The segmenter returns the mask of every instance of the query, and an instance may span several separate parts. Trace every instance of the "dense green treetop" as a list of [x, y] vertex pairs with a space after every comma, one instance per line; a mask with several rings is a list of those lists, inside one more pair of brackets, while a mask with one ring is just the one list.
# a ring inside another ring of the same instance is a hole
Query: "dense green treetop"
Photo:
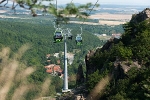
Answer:
[[[90, 59], [89, 62], [89, 66], [94, 68], [93, 69], [93, 70], [97, 71], [87, 77], [88, 78], [87, 85], [89, 87], [88, 90], [91, 91], [94, 87], [101, 79], [103, 77], [106, 75], [111, 73], [113, 76], [113, 78], [109, 85], [106, 88], [106, 90], [103, 95], [100, 99], [115, 100], [141, 100], [143, 99], [148, 100], [150, 97], [150, 93], [149, 89], [150, 85], [148, 85], [150, 81], [150, 75], [147, 73], [150, 73], [150, 43], [150, 19], [135, 24], [133, 23], [128, 23], [124, 24], [124, 29], [125, 31], [121, 38], [116, 40], [108, 41], [103, 49], [98, 49], [95, 53]], [[127, 69], [131, 67], [131, 68], [126, 74], [122, 67], [126, 68]], [[96, 78], [99, 77], [99, 80]], [[133, 64], [137, 63], [137, 65]], [[140, 70], [139, 66], [141, 66]], [[98, 75], [96, 74], [99, 73]]]

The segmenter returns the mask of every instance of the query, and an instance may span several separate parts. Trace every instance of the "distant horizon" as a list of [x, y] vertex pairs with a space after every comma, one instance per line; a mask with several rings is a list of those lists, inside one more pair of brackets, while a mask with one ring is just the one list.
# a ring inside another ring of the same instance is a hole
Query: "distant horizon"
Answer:
[[124, 0], [126, 1], [122, 0], [124, 1], [120, 0], [112, 0], [114, 1], [110, 0], [98, 0], [100, 1], [96, 0], [60, 0], [64, 2], [59, 2], [61, 1], [57, 0], [57, 3], [60, 4], [66, 4], [71, 2], [72, 1], [74, 3], [85, 4], [89, 2], [93, 3], [94, 5], [97, 1], [97, 3], [101, 5], [101, 4], [105, 4], [118, 5], [133, 5], [137, 6], [135, 5], [140, 6], [149, 6], [150, 8], [150, 0]]
[[[150, 5], [148, 5], [142, 4], [144, 5], [138, 4], [120, 4], [108, 3], [102, 3], [99, 5], [122, 5], [135, 6], [149, 6], [150, 9]], [[73, 2], [75, 3], [73, 4], [85, 4], [83, 3]], [[64, 4], [57, 4], [60, 5], [66, 5]], [[99, 3], [98, 2], [98, 4], [99, 4]]]
[[[96, 3], [102, 5], [122, 5], [135, 6], [144, 6], [148, 8], [150, 8], [150, 0], [149, 1], [148, 3], [144, 2], [140, 3], [141, 2], [133, 3], [127, 3], [126, 1], [126, 3], [122, 1], [123, 2], [111, 2], [109, 1], [108, 3], [108, 0], [105, 1], [107, 2], [102, 1], [104, 0], [98, 0], [100, 1]], [[95, 4], [97, 0], [95, 1], [96, 0], [92, 1], [87, 0], [85, 1], [80, 1], [80, 2], [77, 0], [73, 0], [73, 3], [78, 4], [85, 4], [90, 2], [94, 4]], [[66, 2], [60, 2], [61, 1], [57, 0], [57, 4], [60, 5], [64, 5], [71, 2], [72, 1], [70, 0], [62, 0]], [[47, 5], [51, 2], [48, 1], [45, 1], [41, 4]], [[56, 1], [55, 0], [50, 3], [56, 4], [55, 3]], [[9, 0], [8, 4], [12, 4], [11, 0], [10, 2]], [[118, 0], [113, 0], [116, 1]], [[69, 2], [66, 1], [71, 1]], [[125, 0], [127, 1], [129, 0]], [[141, 0], [143, 1], [145, 0]], [[100, 2], [101, 1], [103, 2]]]

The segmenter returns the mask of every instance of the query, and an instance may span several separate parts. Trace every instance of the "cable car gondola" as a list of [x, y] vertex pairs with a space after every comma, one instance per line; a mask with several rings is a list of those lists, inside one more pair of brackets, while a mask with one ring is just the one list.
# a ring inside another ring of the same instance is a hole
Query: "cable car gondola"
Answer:
[[77, 45], [82, 45], [82, 39], [81, 35], [78, 34], [76, 37], [76, 41], [75, 39]]
[[54, 34], [54, 41], [55, 43], [62, 42], [63, 37], [62, 32], [63, 31], [60, 31], [56, 30]]
[[70, 33], [69, 33], [67, 37], [68, 37], [68, 39], [72, 40], [73, 35]]

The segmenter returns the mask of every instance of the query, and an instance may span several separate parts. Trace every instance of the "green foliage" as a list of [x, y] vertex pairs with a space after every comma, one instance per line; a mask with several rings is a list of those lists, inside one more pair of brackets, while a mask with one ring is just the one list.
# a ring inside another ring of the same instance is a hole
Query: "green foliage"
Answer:
[[52, 81], [53, 82], [50, 84], [54, 86], [56, 91], [59, 92], [61, 92], [62, 91], [63, 81], [60, 77], [56, 76], [54, 77], [52, 77]]
[[[125, 32], [122, 37], [123, 38], [119, 39], [119, 42], [112, 42], [110, 50], [106, 50], [102, 51], [103, 50], [97, 50], [97, 51], [94, 56], [90, 59], [91, 61], [91, 65], [96, 66], [96, 69], [101, 69], [106, 61], [110, 61], [113, 62], [117, 59], [124, 60], [136, 59], [143, 64], [147, 64], [148, 66], [150, 59], [150, 43], [150, 33], [149, 22], [148, 24], [146, 20], [145, 22], [140, 23], [139, 25], [135, 25], [128, 23], [129, 24], [125, 26]], [[133, 28], [137, 28], [135, 29], [140, 31], [136, 31]], [[142, 27], [142, 29], [138, 29], [141, 27]], [[131, 28], [129, 27], [133, 27]], [[144, 26], [146, 27], [143, 27]]]
[[117, 43], [119, 44], [114, 45], [114, 48], [113, 46], [111, 50], [113, 51], [111, 51], [113, 54], [114, 55], [117, 57], [118, 57], [123, 60], [126, 60], [132, 58], [133, 54], [132, 55], [132, 50], [128, 47], [123, 46], [123, 43], [121, 42]]
[[76, 15], [76, 18], [85, 18], [90, 15], [88, 14], [90, 13], [87, 13], [88, 10], [92, 10], [89, 8], [94, 7], [99, 7], [99, 4], [93, 5], [92, 3], [88, 3], [84, 5], [76, 6], [75, 5], [75, 4], [71, 2], [72, 3], [68, 3], [64, 9], [60, 11], [62, 13], [66, 15], [64, 16]]
[[108, 98], [108, 100], [129, 100], [125, 98], [124, 97], [123, 95], [125, 95], [125, 93], [120, 92], [122, 93], [117, 93], [116, 95], [111, 97], [112, 98]]
[[119, 98], [123, 98], [120, 100], [143, 100], [141, 99], [145, 100], [148, 100], [149, 98], [149, 91], [148, 93], [149, 89], [149, 77], [150, 79], [149, 74], [150, 69], [149, 71], [149, 69], [141, 69], [139, 70], [135, 68], [132, 69], [127, 73], [129, 77], [125, 79], [119, 79], [115, 85], [115, 87], [111, 89], [111, 91], [108, 98], [110, 99], [108, 100], [113, 100], [117, 99], [118, 100]]
[[[140, 64], [142, 68], [139, 69], [135, 68], [130, 69], [121, 80], [115, 77], [114, 78], [106, 88], [106, 90], [103, 95], [100, 99], [107, 100], [148, 100], [150, 97], [149, 90], [150, 74], [150, 68], [149, 70], [150, 64], [150, 25], [149, 20], [147, 20], [137, 24], [132, 23], [128, 23], [123, 26], [125, 31], [121, 38], [116, 41], [115, 40], [115, 39], [108, 44], [106, 45], [110, 47], [99, 49], [98, 49], [94, 55], [90, 58], [89, 65], [90, 65], [93, 72], [95, 72], [90, 75], [89, 74], [87, 85], [88, 83], [89, 90], [91, 90], [102, 77], [103, 77], [102, 72], [106, 70], [109, 70], [105, 72], [107, 73], [107, 74], [114, 70], [116, 66], [114, 66], [116, 62], [127, 61], [131, 64], [131, 61], [135, 60]], [[100, 72], [95, 71], [100, 69]]]
[[[25, 93], [23, 97], [29, 100], [34, 99], [37, 95], [41, 96], [40, 92], [42, 87], [41, 87], [45, 81], [46, 78], [50, 75], [46, 73], [46, 69], [44, 68], [46, 60], [47, 60], [45, 56], [48, 54], [52, 54], [56, 53], [63, 52], [64, 47], [63, 43], [59, 43], [57, 44], [53, 43], [53, 32], [55, 31], [52, 24], [47, 21], [49, 18], [45, 17], [41, 17], [44, 19], [35, 18], [35, 19], [30, 18], [32, 19], [19, 20], [21, 19], [16, 20], [8, 19], [0, 20], [0, 25], [1, 23], [0, 30], [0, 50], [4, 47], [10, 47], [11, 51], [10, 57], [13, 57], [13, 55], [17, 50], [18, 52], [18, 48], [26, 43], [30, 45], [30, 47], [24, 54], [20, 60], [20, 62], [24, 63], [28, 66], [34, 66], [37, 70], [31, 74], [31, 75], [27, 77], [27, 83], [34, 84], [34, 85], [30, 91], [30, 92]], [[100, 40], [94, 35], [87, 31], [83, 29], [83, 36], [82, 34], [83, 39], [83, 43], [82, 47], [76, 45], [75, 42], [75, 36], [80, 33], [80, 30], [78, 30], [78, 24], [69, 24], [69, 25], [64, 26], [72, 29], [73, 38], [72, 42], [71, 40], [67, 40], [68, 52], [74, 52], [75, 56], [74, 61], [72, 65], [68, 65], [69, 75], [73, 75], [77, 72], [78, 62], [79, 64], [81, 60], [84, 60], [84, 57], [89, 49], [94, 48], [98, 47], [96, 46], [101, 46]], [[63, 80], [58, 77], [52, 77], [54, 78], [50, 78], [51, 82], [51, 84], [49, 87], [48, 92], [45, 93], [44, 96], [48, 96], [53, 95], [57, 92], [61, 92], [62, 86], [62, 82]], [[15, 90], [21, 83], [17, 82], [16, 85], [13, 85], [10, 90], [8, 94], [8, 100], [10, 100]], [[52, 56], [51, 59], [52, 63], [56, 63], [56, 58]], [[75, 86], [75, 81], [71, 81], [73, 82], [69, 85], [73, 87]], [[61, 63], [62, 61], [61, 66], [63, 66], [63, 56], [60, 57]], [[41, 22], [42, 19], [42, 24]]]
[[[140, 23], [135, 25], [133, 24], [128, 24], [131, 26], [127, 26], [126, 31], [124, 36], [123, 34], [122, 40], [124, 44], [124, 45], [128, 45], [128, 47], [130, 47], [134, 56], [133, 57], [134, 59], [138, 59], [138, 61], [142, 64], [149, 64], [150, 62], [149, 63], [150, 47], [149, 49], [150, 45], [149, 43], [150, 41], [150, 26], [149, 28], [150, 24], [147, 22], [149, 21], [144, 21]], [[127, 28], [131, 27], [133, 28], [129, 30], [132, 30], [129, 32], [128, 33], [129, 29]], [[126, 41], [127, 39], [128, 41], [128, 42]]]
[[89, 93], [101, 79], [106, 75], [107, 75], [108, 71], [109, 70], [102, 71], [104, 72], [99, 72], [99, 70], [96, 71], [92, 74], [88, 76], [88, 81], [86, 83], [87, 89]]
[[42, 66], [38, 66], [41, 68], [38, 69], [28, 77], [29, 82], [34, 83], [40, 84], [43, 83], [45, 78], [47, 74], [46, 75], [45, 70]]
[[[83, 28], [84, 29], [94, 34], [96, 33], [97, 34], [101, 34], [99, 35], [104, 34], [105, 34], [109, 36], [110, 36], [115, 33], [121, 33], [121, 35], [124, 31], [122, 27], [122, 25], [117, 25], [113, 27], [111, 27], [108, 25], [84, 25]], [[99, 23], [97, 21], [92, 19], [90, 20], [91, 19], [86, 19], [86, 21], [90, 22]]]
[[88, 89], [88, 91], [91, 91], [94, 87], [100, 80], [100, 79], [103, 77], [99, 75], [99, 71], [97, 69], [97, 71], [90, 75], [88, 78], [89, 79], [87, 83]]

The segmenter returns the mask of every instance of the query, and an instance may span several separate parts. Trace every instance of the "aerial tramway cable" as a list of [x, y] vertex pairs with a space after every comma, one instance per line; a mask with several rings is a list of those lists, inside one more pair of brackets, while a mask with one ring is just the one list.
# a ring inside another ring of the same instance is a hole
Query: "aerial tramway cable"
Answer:
[[[77, 45], [82, 45], [82, 35], [81, 37], [82, 33], [82, 25], [84, 24], [85, 20], [86, 19], [87, 19], [88, 16], [85, 17], [87, 18], [84, 18], [84, 19], [81, 25], [80, 24], [81, 33], [79, 34], [77, 34], [76, 39], [77, 40], [75, 40]], [[94, 8], [97, 4], [99, 0], [97, 0], [95, 4], [94, 4], [92, 8], [89, 12], [88, 15], [90, 15], [90, 14]]]
[[[81, 55], [83, 55], [82, 52], [83, 49], [81, 45], [82, 45], [82, 36], [81, 36], [83, 32], [82, 27], [83, 23], [84, 25], [85, 20], [88, 16], [85, 18], [84, 19], [84, 20], [80, 26], [81, 33], [79, 34], [77, 34], [76, 39], [76, 44], [79, 45], [81, 51], [79, 55], [80, 55], [79, 58], [78, 62], [79, 62], [80, 65], [82, 65], [82, 60]], [[97, 0], [97, 1], [92, 8], [89, 13], [89, 16], [90, 14], [98, 2], [100, 0]]]
[[[58, 23], [59, 24], [58, 14], [57, 9], [58, 9], [57, 6], [57, 0], [56, 1], [56, 19], [54, 25], [55, 23], [54, 28], [55, 28], [54, 37], [53, 36], [54, 40], [54, 43], [57, 43], [62, 42], [63, 38], [62, 29], [59, 27]], [[56, 28], [55, 26], [56, 24]]]
[[[54, 33], [54, 43], [62, 42], [63, 38], [63, 33], [62, 35], [63, 31], [60, 27], [59, 24], [61, 20], [58, 16], [58, 12], [57, 9], [58, 11], [57, 2], [58, 4], [57, 0], [56, 1], [56, 7], [55, 5], [56, 11], [56, 19], [54, 23], [55, 32]], [[68, 32], [68, 39], [71, 39], [72, 41], [72, 34], [70, 32], [72, 31], [67, 28], [66, 30], [68, 30], [67, 34]], [[73, 0], [70, 2], [72, 3], [73, 1]]]
[[[99, 1], [100, 0], [97, 0], [95, 4], [94, 4], [92, 8], [89, 12], [88, 15], [90, 15], [94, 8], [97, 4]], [[79, 26], [82, 27], [83, 23], [84, 25], [85, 19], [87, 19], [88, 16], [86, 16], [86, 18], [85, 17], [81, 25]]]

